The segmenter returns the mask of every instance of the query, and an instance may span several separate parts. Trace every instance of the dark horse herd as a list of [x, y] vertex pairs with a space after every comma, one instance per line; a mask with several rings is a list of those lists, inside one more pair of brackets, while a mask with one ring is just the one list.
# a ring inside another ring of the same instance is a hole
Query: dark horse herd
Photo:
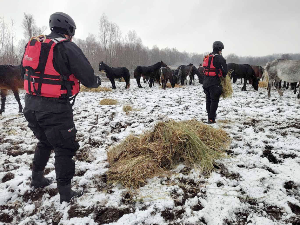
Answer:
[[[143, 78], [144, 82], [149, 82], [149, 87], [153, 86], [155, 81], [159, 83], [164, 90], [167, 86], [167, 82], [170, 82], [173, 88], [177, 84], [183, 85], [189, 83], [190, 85], [194, 83], [194, 75], [198, 76], [199, 83], [203, 83], [204, 73], [204, 69], [201, 64], [197, 69], [193, 64], [181, 65], [176, 69], [172, 69], [169, 67], [162, 61], [150, 66], [137, 66], [133, 74], [139, 88], [142, 88], [140, 79]], [[6, 96], [9, 89], [13, 91], [15, 97], [19, 105], [19, 112], [22, 112], [22, 106], [20, 100], [18, 89], [23, 88], [24, 78], [22, 75], [24, 72], [22, 66], [0, 65], [0, 79], [1, 101], [1, 105], [0, 114], [5, 111], [5, 106]], [[254, 66], [247, 64], [242, 64], [228, 63], [228, 71], [235, 84], [238, 78], [244, 79], [244, 84], [241, 91], [246, 91], [246, 85], [248, 81], [256, 91], [258, 87], [259, 80], [263, 77], [264, 69], [260, 66]], [[126, 84], [125, 88], [128, 89], [130, 86], [130, 71], [125, 67], [114, 68], [109, 66], [102, 61], [99, 64], [99, 71], [105, 72], [107, 77], [110, 81], [113, 89], [116, 89], [115, 79], [124, 79]], [[288, 65], [289, 62], [282, 62]], [[269, 71], [266, 71], [266, 77]], [[286, 79], [285, 76], [282, 80]], [[298, 80], [296, 79], [289, 79], [292, 80]]]

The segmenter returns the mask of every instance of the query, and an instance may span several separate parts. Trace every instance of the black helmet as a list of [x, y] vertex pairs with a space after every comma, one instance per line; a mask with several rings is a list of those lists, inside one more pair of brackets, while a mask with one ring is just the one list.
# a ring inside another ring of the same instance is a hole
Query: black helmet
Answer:
[[224, 50], [224, 46], [222, 42], [220, 41], [215, 41], [213, 44], [213, 49], [218, 49], [216, 50], [221, 51], [223, 48]]
[[70, 37], [75, 35], [75, 31], [76, 27], [74, 20], [68, 15], [62, 12], [56, 12], [51, 15], [49, 21], [49, 25], [51, 30], [55, 27], [64, 29]]

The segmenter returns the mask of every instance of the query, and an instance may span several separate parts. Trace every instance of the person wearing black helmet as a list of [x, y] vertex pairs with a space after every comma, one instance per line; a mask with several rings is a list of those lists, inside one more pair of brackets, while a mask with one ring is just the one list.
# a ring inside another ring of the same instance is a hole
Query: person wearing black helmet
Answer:
[[227, 73], [227, 65], [225, 60], [222, 55], [222, 51], [225, 47], [221, 41], [215, 41], [213, 44], [213, 52], [205, 57], [203, 63], [203, 67], [205, 68], [204, 73], [205, 74], [203, 82], [203, 88], [206, 95], [206, 109], [208, 116], [208, 124], [215, 123], [216, 116], [216, 112], [218, 107], [219, 99], [222, 93], [222, 88], [221, 84], [220, 77], [225, 77]]
[[50, 156], [51, 150], [54, 150], [55, 156], [55, 168], [57, 185], [60, 196], [60, 202], [68, 202], [74, 197], [82, 196], [82, 192], [76, 192], [71, 189], [71, 181], [75, 172], [75, 163], [72, 159], [79, 147], [76, 137], [76, 130], [73, 118], [73, 112], [72, 107], [80, 88], [80, 83], [87, 87], [94, 88], [98, 87], [101, 83], [100, 78], [94, 75], [94, 70], [80, 48], [76, 44], [72, 42], [72, 38], [75, 34], [76, 26], [74, 20], [67, 14], [61, 12], [57, 12], [50, 15], [49, 24], [51, 32], [49, 35], [41, 35], [37, 37], [32, 37], [26, 46], [22, 62], [22, 65], [26, 71], [24, 75], [24, 89], [26, 90], [24, 114], [30, 128], [38, 140], [33, 160], [32, 169], [32, 177], [31, 186], [35, 188], [42, 188], [49, 185], [51, 181], [44, 177], [44, 170]]

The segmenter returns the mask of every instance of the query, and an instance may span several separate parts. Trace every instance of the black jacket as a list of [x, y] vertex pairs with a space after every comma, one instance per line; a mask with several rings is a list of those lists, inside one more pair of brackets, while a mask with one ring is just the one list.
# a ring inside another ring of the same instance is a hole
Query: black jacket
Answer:
[[[228, 72], [227, 67], [226, 61], [223, 56], [218, 54], [218, 52], [215, 52], [215, 51], [210, 54], [215, 54], [213, 62], [213, 66], [218, 69], [221, 69], [223, 76], [226, 76], [227, 72]], [[214, 85], [220, 85], [220, 78], [217, 76], [204, 76], [203, 84], [203, 88], [207, 88]]]

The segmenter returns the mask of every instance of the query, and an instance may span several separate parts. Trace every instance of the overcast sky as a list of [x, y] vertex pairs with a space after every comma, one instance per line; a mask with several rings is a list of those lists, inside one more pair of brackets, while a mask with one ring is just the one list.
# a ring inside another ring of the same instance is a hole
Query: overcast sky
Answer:
[[58, 0], [45, 1], [30, 0], [0, 0], [0, 17], [4, 17], [7, 22], [14, 21], [16, 34], [19, 39], [23, 38], [22, 21], [25, 12], [33, 15], [38, 26], [48, 26], [49, 17], [52, 13], [60, 11], [67, 13], [73, 18], [77, 26], [75, 37], [85, 39], [89, 33], [98, 35], [100, 16], [105, 13], [109, 21], [116, 23], [124, 35], [130, 30], [135, 30], [137, 34], [142, 40], [143, 44], [151, 48], [156, 45], [160, 48], [176, 48], [180, 51], [202, 53], [211, 51], [212, 43], [217, 40], [223, 41], [225, 48], [222, 52], [225, 56], [230, 53], [234, 53], [240, 56], [262, 56], [275, 53], [300, 53], [300, 0], [184, 0]]

